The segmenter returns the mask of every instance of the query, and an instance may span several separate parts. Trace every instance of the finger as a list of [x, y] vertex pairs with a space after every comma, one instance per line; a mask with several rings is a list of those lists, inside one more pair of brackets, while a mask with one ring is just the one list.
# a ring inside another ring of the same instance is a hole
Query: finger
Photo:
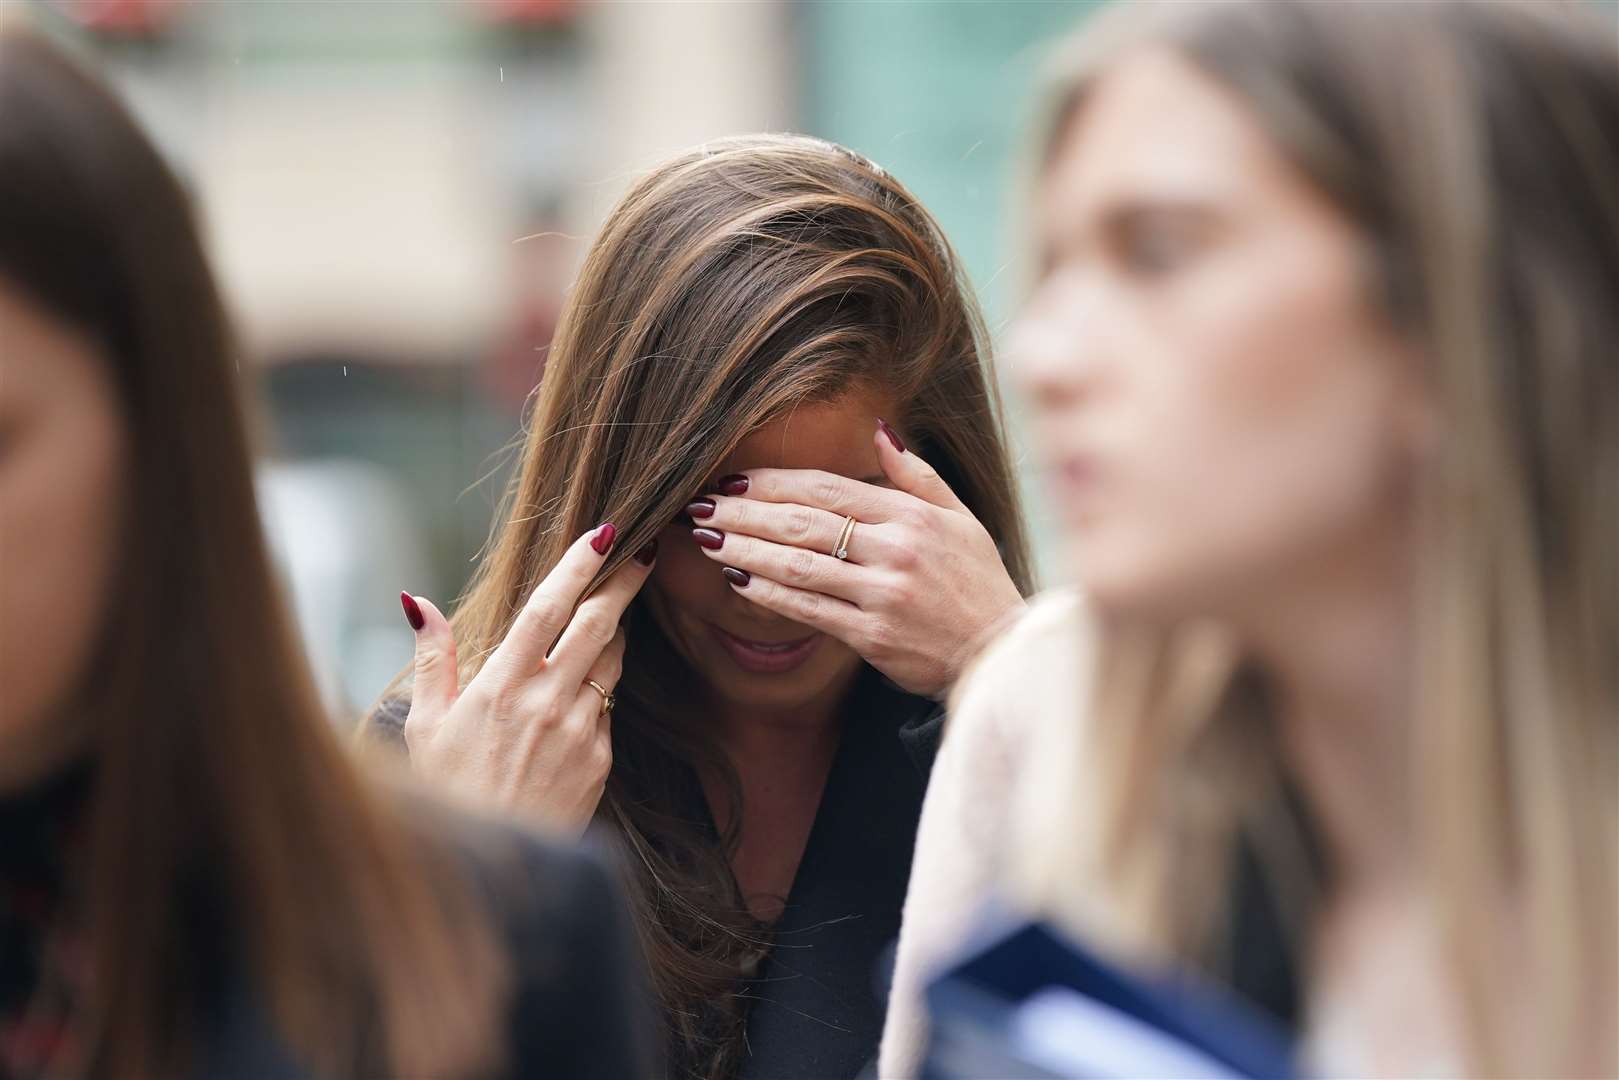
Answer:
[[879, 417], [873, 437], [882, 469], [898, 490], [917, 497], [942, 508], [965, 513], [971, 513], [949, 486], [927, 462], [910, 451], [895, 430]]
[[588, 672], [619, 631], [620, 620], [630, 601], [650, 576], [652, 561], [642, 562], [638, 556], [622, 564], [596, 592], [580, 604], [544, 666], [547, 678], [554, 675], [561, 685], [582, 682]]
[[797, 590], [821, 593], [857, 605], [869, 590], [866, 570], [861, 566], [802, 548], [792, 547], [740, 534], [726, 534], [714, 529], [700, 527], [693, 530], [693, 535], [704, 554], [716, 563], [768, 578]]
[[895, 491], [829, 472], [804, 469], [756, 469], [723, 478], [716, 484], [724, 495], [737, 496], [770, 503], [797, 504], [828, 511], [840, 519], [851, 514], [861, 521], [873, 523], [890, 520], [905, 507], [905, 499]]
[[769, 611], [828, 634], [854, 646], [867, 616], [853, 604], [826, 594], [792, 588], [760, 575], [751, 575], [729, 567], [726, 579], [734, 591]]
[[447, 620], [431, 601], [402, 591], [400, 598], [401, 605], [415, 635], [412, 699], [407, 725], [414, 719], [418, 722], [442, 715], [454, 703], [459, 691], [456, 647], [453, 633]]
[[558, 563], [530, 595], [506, 636], [485, 663], [477, 679], [522, 680], [537, 671], [557, 636], [569, 622], [579, 598], [600, 569], [616, 538], [617, 530], [611, 523], [605, 523], [576, 540], [564, 553]]
[[710, 528], [726, 534], [741, 534], [813, 551], [832, 552], [842, 535], [845, 517], [818, 508], [788, 503], [774, 503], [720, 495], [700, 498], [687, 505], [686, 513], [697, 525]]
[[[620, 630], [609, 645], [598, 657], [586, 677], [607, 689], [610, 694], [614, 691], [622, 675], [625, 640], [624, 632]], [[598, 720], [598, 729], [605, 735], [610, 729], [610, 713], [602, 713]], [[591, 697], [599, 702], [599, 697], [587, 683], [584, 688]]]

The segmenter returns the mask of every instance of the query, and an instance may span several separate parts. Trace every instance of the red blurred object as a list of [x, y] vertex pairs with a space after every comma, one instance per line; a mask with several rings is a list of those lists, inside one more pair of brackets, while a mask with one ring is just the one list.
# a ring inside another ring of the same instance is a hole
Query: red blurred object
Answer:
[[558, 25], [571, 22], [580, 9], [579, 0], [473, 0], [485, 16], [493, 21], [541, 26]]
[[133, 36], [153, 36], [164, 30], [173, 20], [185, 0], [55, 0], [55, 6], [74, 21], [89, 29], [106, 33]]

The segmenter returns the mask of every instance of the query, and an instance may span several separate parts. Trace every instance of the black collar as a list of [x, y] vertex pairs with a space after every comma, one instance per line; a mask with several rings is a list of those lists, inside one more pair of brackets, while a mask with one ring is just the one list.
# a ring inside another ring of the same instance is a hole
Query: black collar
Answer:
[[740, 1073], [743, 1080], [854, 1077], [874, 1055], [883, 1023], [882, 991], [877, 984], [878, 962], [898, 932], [924, 791], [943, 726], [943, 711], [936, 703], [907, 694], [868, 668], [855, 691], [837, 754], [784, 911], [774, 929], [774, 947], [746, 992], [752, 999], [746, 1030], [748, 1047]]

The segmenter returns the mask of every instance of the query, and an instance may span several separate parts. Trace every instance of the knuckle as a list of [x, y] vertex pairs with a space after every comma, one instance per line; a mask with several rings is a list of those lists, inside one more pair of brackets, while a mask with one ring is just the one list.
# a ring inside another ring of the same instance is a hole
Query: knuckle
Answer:
[[824, 602], [819, 593], [797, 593], [792, 605], [797, 615], [806, 621], [812, 621], [818, 619], [824, 607]]
[[554, 701], [546, 701], [537, 711], [534, 722], [538, 729], [549, 732], [559, 732], [566, 728], [567, 715], [566, 710]]
[[448, 656], [444, 651], [435, 647], [424, 647], [416, 653], [414, 667], [418, 676], [426, 675], [430, 677], [440, 675], [448, 665]]
[[522, 702], [519, 694], [509, 687], [500, 686], [482, 696], [483, 707], [482, 712], [491, 720], [505, 722], [516, 719], [522, 711]]
[[547, 680], [546, 684], [530, 692], [508, 712], [508, 718], [519, 719], [539, 730], [551, 731], [561, 726], [566, 717], [566, 709]]
[[807, 583], [814, 577], [815, 565], [815, 557], [813, 553], [797, 549], [788, 556], [783, 568], [784, 577], [789, 583], [802, 584]]
[[812, 482], [810, 489], [813, 500], [819, 505], [826, 506], [834, 505], [838, 502], [840, 493], [840, 485], [835, 479], [826, 475], [820, 475]]
[[887, 609], [902, 607], [909, 600], [910, 590], [907, 582], [902, 576], [885, 574], [875, 579], [871, 585], [872, 598], [876, 606]]
[[541, 593], [532, 597], [525, 609], [526, 621], [525, 632], [539, 634], [545, 626], [558, 626], [566, 617], [568, 612], [561, 600], [553, 595]]
[[814, 516], [808, 508], [798, 507], [787, 512], [783, 522], [782, 529], [784, 537], [792, 542], [801, 543], [809, 538], [814, 525]]
[[593, 780], [598, 783], [605, 781], [611, 771], [613, 758], [610, 739], [606, 737], [597, 737], [592, 742], [586, 762], [586, 767]]
[[609, 614], [597, 607], [588, 607], [575, 615], [575, 628], [589, 641], [606, 647], [618, 630], [617, 622]]

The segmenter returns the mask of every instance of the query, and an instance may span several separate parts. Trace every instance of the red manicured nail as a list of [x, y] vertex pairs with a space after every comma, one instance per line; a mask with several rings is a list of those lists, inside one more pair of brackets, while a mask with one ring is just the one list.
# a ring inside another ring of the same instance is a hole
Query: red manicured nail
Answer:
[[590, 540], [590, 545], [598, 555], [605, 556], [609, 553], [613, 546], [617, 532], [616, 528], [611, 522], [600, 525]]
[[634, 557], [636, 561], [645, 566], [650, 566], [655, 561], [658, 543], [655, 538], [638, 551]]
[[402, 591], [400, 595], [400, 601], [406, 618], [413, 631], [420, 631], [425, 624], [425, 620], [417, 601], [407, 592]]
[[727, 566], [722, 568], [722, 574], [732, 585], [739, 588], [746, 587], [751, 579], [750, 575], [746, 572], [736, 568]]
[[885, 435], [897, 452], [906, 453], [906, 446], [894, 429], [882, 418], [878, 418], [877, 423], [880, 431]]
[[715, 502], [707, 498], [698, 498], [687, 504], [684, 512], [693, 519], [705, 519], [712, 516], [716, 508]]
[[749, 478], [742, 474], [732, 474], [723, 477], [718, 480], [716, 485], [721, 494], [732, 496], [743, 495], [749, 488]]
[[718, 550], [722, 547], [724, 540], [724, 533], [718, 530], [702, 527], [692, 528], [692, 536], [699, 545], [710, 550]]

